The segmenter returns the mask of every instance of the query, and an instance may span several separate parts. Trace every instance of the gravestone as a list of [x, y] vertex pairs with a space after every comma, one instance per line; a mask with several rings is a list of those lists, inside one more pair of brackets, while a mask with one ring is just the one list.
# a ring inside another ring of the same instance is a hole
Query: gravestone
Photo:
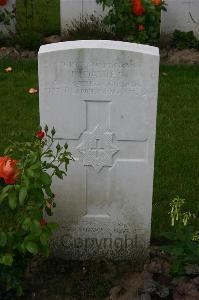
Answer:
[[74, 19], [78, 19], [83, 17], [87, 17], [91, 15], [93, 15], [97, 17], [101, 17], [106, 15], [107, 11], [107, 9], [103, 10], [102, 5], [97, 4], [95, 0], [61, 0], [60, 2], [60, 6], [61, 26], [61, 31], [63, 35], [66, 29], [68, 24], [69, 26]]
[[[2, 34], [8, 36], [6, 35], [10, 35], [10, 33], [15, 33], [16, 19], [14, 18], [13, 17], [10, 21], [10, 25], [6, 25], [6, 26], [1, 23], [0, 24], [0, 35]], [[5, 9], [12, 13], [13, 14], [15, 13], [16, 5], [16, 0], [8, 0], [6, 5], [4, 5], [0, 6], [0, 13], [4, 11]]]
[[149, 46], [117, 41], [90, 40], [58, 43], [49, 45], [41, 46], [39, 53], [40, 117], [41, 125], [56, 126], [56, 137], [62, 146], [66, 141], [74, 159], [70, 164], [67, 177], [62, 180], [54, 180], [53, 185], [57, 205], [54, 216], [49, 219], [60, 223], [60, 228], [55, 234], [51, 247], [58, 256], [70, 259], [84, 259], [100, 257], [105, 257], [115, 259], [135, 259], [144, 255], [149, 244], [150, 236], [155, 140], [157, 95], [158, 87], [159, 52], [157, 48]]
[[166, 0], [167, 6], [167, 12], [162, 11], [161, 26], [161, 33], [164, 34], [168, 34], [173, 33], [174, 30], [178, 30], [187, 32], [189, 31], [193, 31], [195, 35], [195, 36], [199, 38], [199, 0]]

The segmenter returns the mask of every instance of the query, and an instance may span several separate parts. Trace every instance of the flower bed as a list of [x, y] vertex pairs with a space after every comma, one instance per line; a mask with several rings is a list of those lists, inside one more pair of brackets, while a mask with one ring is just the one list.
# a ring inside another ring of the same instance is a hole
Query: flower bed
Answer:
[[0, 229], [0, 282], [4, 283], [7, 289], [15, 289], [18, 295], [22, 294], [21, 282], [28, 264], [29, 259], [33, 256], [38, 254], [47, 256], [49, 254], [48, 241], [54, 229], [58, 228], [56, 223], [47, 222], [43, 216], [44, 209], [48, 215], [52, 215], [52, 211], [55, 206], [54, 195], [51, 190], [52, 177], [56, 176], [61, 179], [66, 175], [67, 166], [72, 158], [70, 153], [67, 150], [67, 144], [62, 147], [57, 143], [54, 153], [51, 148], [55, 141], [54, 137], [55, 133], [54, 127], [49, 134], [47, 125], [44, 131], [40, 130], [37, 132], [32, 142], [21, 143], [17, 142], [11, 144], [5, 151], [5, 155], [0, 158], [0, 204], [1, 210], [8, 214], [10, 221], [8, 225]]
[[161, 10], [166, 10], [164, 1], [160, 0], [102, 0], [95, 0], [99, 3], [102, 4], [104, 8], [107, 7], [109, 8], [109, 14], [104, 19], [105, 24], [109, 26], [112, 30], [119, 38], [123, 40], [127, 40], [132, 42], [147, 43], [155, 43], [159, 40], [160, 22], [160, 16]]

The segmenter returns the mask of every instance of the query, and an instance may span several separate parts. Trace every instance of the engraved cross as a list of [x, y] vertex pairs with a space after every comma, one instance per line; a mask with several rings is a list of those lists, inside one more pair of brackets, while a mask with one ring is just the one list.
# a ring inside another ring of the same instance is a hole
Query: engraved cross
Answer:
[[126, 165], [132, 162], [137, 163], [145, 161], [147, 156], [147, 140], [134, 140], [128, 139], [122, 140], [118, 140], [114, 130], [112, 133], [111, 118], [111, 108], [112, 104], [110, 101], [96, 100], [85, 100], [86, 120], [86, 126], [78, 139], [68, 140], [71, 153], [72, 153], [74, 158], [79, 164], [78, 169], [84, 167], [82, 171], [85, 175], [85, 213], [84, 218], [109, 218], [109, 207], [108, 209], [110, 198], [110, 173], [113, 168], [117, 168], [118, 164], [122, 164]]
[[100, 157], [99, 156], [100, 149], [101, 150], [105, 150], [104, 149], [103, 147], [100, 147], [100, 142], [101, 144], [100, 139], [96, 139], [95, 142], [96, 140], [96, 144], [94, 148], [91, 148], [91, 150], [94, 150], [96, 154], [96, 158]]

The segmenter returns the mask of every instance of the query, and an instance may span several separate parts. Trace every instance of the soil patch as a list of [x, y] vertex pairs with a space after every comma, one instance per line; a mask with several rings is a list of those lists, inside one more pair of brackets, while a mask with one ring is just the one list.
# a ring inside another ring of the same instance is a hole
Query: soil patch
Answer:
[[[162, 63], [171, 64], [199, 64], [199, 50], [193, 49], [182, 49], [184, 50], [173, 49], [169, 48], [171, 49], [160, 49], [160, 53], [161, 61]], [[0, 58], [4, 57], [19, 58], [37, 58], [37, 51], [32, 51], [14, 48], [15, 47], [0, 47]], [[56, 35], [55, 35], [45, 38], [45, 43], [50, 43], [59, 42], [61, 41], [61, 37]]]

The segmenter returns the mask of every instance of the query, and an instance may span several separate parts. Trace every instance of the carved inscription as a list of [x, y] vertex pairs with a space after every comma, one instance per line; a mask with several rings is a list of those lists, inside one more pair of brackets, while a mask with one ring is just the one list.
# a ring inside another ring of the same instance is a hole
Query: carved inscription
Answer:
[[[125, 93], [143, 94], [143, 88], [137, 79], [128, 76], [130, 72], [132, 75], [132, 68], [135, 72], [138, 67], [135, 63], [122, 63], [124, 64], [116, 63], [92, 63], [74, 62], [70, 61], [68, 62], [60, 62], [53, 68], [57, 70], [54, 74], [52, 80], [51, 85], [45, 87], [45, 91], [49, 96], [58, 95], [79, 95], [77, 94], [93, 95], [97, 94], [98, 95], [102, 94], [109, 95], [120, 95]], [[46, 64], [46, 70], [48, 70], [48, 66]]]

